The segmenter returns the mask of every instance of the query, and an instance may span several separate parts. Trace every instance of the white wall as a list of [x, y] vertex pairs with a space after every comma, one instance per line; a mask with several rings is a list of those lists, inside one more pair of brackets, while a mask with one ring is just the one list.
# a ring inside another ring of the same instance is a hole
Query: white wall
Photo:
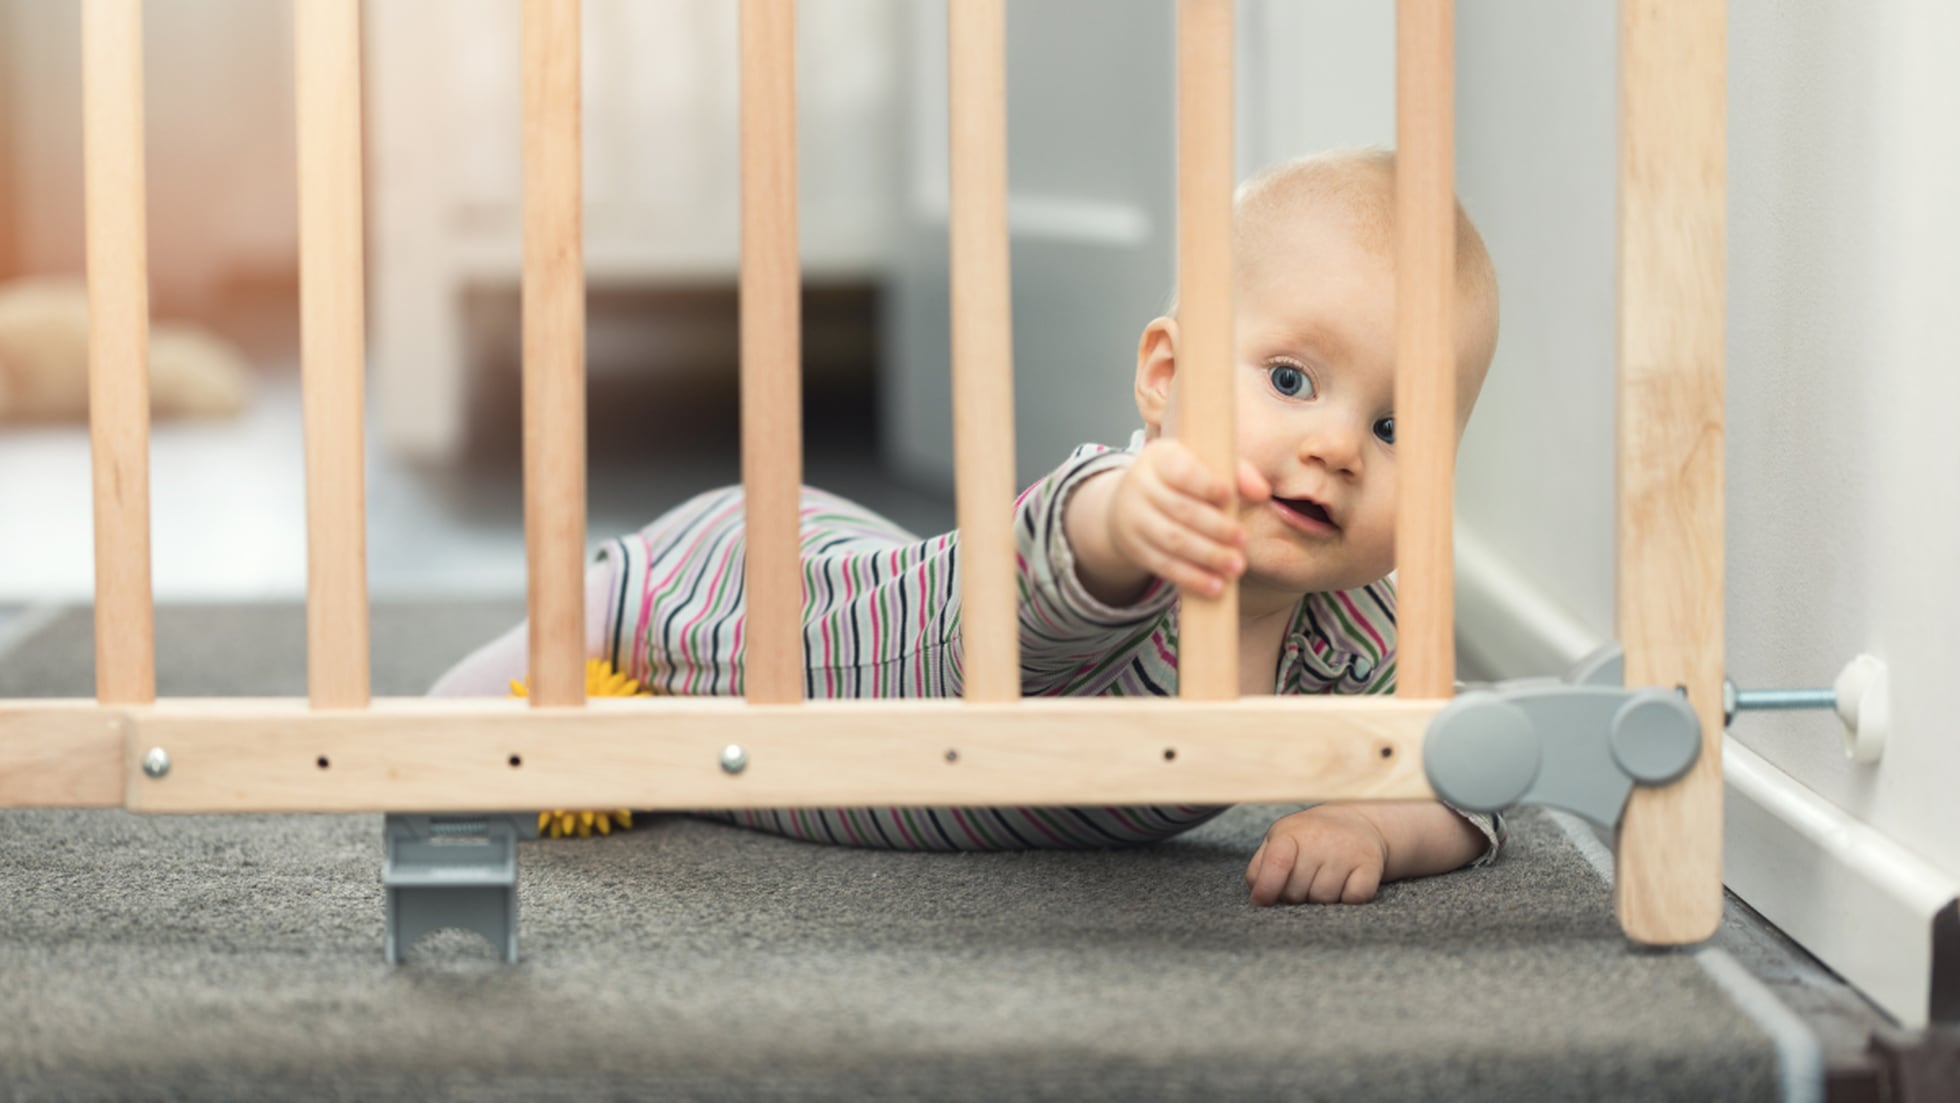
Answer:
[[[1960, 341], [1951, 318], [1960, 293], [1960, 132], [1951, 123], [1960, 80], [1945, 47], [1960, 38], [1960, 9], [1942, 0], [1785, 4], [1777, 0], [1729, 2], [1726, 670], [1741, 688], [1827, 686], [1855, 653], [1877, 654], [1892, 670], [1893, 732], [1882, 762], [1858, 767], [1841, 753], [1838, 721], [1828, 713], [1742, 713], [1732, 728], [1728, 883], [1906, 1021], [1925, 1021], [1927, 902], [1949, 909], [1960, 874], [1960, 725], [1949, 689], [1960, 657], [1960, 431]], [[1461, 453], [1458, 488], [1459, 546], [1488, 552], [1473, 577], [1503, 581], [1485, 624], [1460, 623], [1472, 650], [1488, 636], [1497, 675], [1521, 674], [1516, 638], [1613, 638], [1612, 375], [1617, 5], [1517, 0], [1459, 8], [1458, 188], [1496, 255], [1505, 313], [1497, 361]], [[1844, 918], [1890, 893], [1898, 928]]]
[[1738, 724], [1738, 737], [1831, 800], [1960, 878], [1960, 725], [1950, 687], [1960, 659], [1960, 444], [1960, 342], [1952, 315], [1960, 289], [1960, 134], [1951, 117], [1960, 82], [1947, 48], [1960, 38], [1960, 10], [1942, 0], [1870, 5], [1848, 1], [1793, 9], [1765, 0], [1738, 4], [1733, 77], [1731, 330], [1730, 655], [1738, 683], [1828, 680], [1852, 651], [1871, 650], [1891, 665], [1897, 733], [1877, 769], [1853, 768], [1833, 748], [1830, 722]]
[[1486, 241], [1499, 275], [1501, 311], [1499, 350], [1459, 454], [1458, 491], [1459, 528], [1500, 562], [1533, 579], [1546, 598], [1604, 638], [1611, 636], [1614, 616], [1614, 252], [1617, 4], [1537, 2], [1459, 8], [1456, 148], [1459, 197]]
[[[1959, 345], [1949, 318], [1960, 283], [1960, 218], [1949, 199], [1960, 187], [1960, 141], [1948, 117], [1960, 80], [1928, 45], [1960, 34], [1960, 12], [1936, 2], [1879, 5], [1733, 0], [1730, 31], [1728, 326], [1727, 670], [1741, 687], [1825, 686], [1857, 651], [1872, 651], [1892, 666], [1896, 731], [1883, 763], [1864, 769], [1844, 761], [1832, 716], [1744, 713], [1734, 736], [1802, 782], [1955, 876], [1960, 876], [1960, 748], [1952, 706], [1940, 692], [1959, 663], [1960, 437], [1950, 425], [1960, 404]], [[1464, 8], [1459, 29], [1459, 188], [1495, 251], [1506, 309], [1497, 365], [1464, 446], [1458, 493], [1461, 524], [1603, 639], [1612, 635], [1611, 413], [1615, 19], [1611, 6], [1542, 1]]]

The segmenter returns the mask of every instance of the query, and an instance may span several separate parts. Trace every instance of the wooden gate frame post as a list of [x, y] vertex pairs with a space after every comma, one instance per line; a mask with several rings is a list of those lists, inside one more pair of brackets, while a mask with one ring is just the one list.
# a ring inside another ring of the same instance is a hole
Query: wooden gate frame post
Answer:
[[1663, 788], [1635, 787], [1616, 839], [1615, 909], [1630, 939], [1664, 946], [1702, 941], [1716, 932], [1722, 913], [1724, 581], [1724, 420], [1726, 5], [1675, 0], [1622, 0], [1620, 52], [1617, 534], [1616, 626], [1625, 651], [1626, 686], [1684, 686], [1702, 725], [1702, 753], [1686, 776]]

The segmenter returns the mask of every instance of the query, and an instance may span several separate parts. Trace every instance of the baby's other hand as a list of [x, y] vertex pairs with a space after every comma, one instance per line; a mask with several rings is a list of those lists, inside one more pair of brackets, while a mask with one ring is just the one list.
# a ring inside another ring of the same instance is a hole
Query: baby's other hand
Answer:
[[1273, 824], [1247, 867], [1246, 880], [1254, 906], [1267, 906], [1277, 903], [1366, 903], [1376, 896], [1389, 857], [1386, 837], [1373, 822], [1352, 808], [1322, 805], [1282, 817]]
[[1172, 438], [1159, 438], [1146, 445], [1120, 479], [1109, 506], [1109, 544], [1131, 565], [1185, 589], [1213, 597], [1223, 591], [1224, 583], [1245, 571], [1244, 530], [1235, 515], [1234, 492], [1254, 501], [1269, 495], [1271, 489], [1250, 465], [1240, 460], [1236, 487], [1211, 472], [1184, 444]]

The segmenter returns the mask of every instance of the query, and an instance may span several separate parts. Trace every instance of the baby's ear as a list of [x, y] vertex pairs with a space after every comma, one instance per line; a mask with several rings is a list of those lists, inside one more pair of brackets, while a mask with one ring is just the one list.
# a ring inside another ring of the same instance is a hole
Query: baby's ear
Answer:
[[1135, 396], [1139, 413], [1151, 438], [1160, 435], [1171, 411], [1171, 395], [1176, 369], [1177, 321], [1170, 317], [1158, 317], [1146, 327], [1139, 341], [1135, 385]]

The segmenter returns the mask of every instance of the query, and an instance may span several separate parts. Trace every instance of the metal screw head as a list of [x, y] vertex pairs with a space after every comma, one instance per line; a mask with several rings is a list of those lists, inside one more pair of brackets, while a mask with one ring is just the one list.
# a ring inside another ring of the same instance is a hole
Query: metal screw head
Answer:
[[747, 764], [747, 756], [743, 746], [731, 744], [724, 748], [721, 754], [721, 765], [724, 771], [730, 774], [737, 774], [743, 771]]
[[152, 778], [161, 778], [167, 774], [170, 768], [170, 760], [166, 751], [160, 747], [153, 747], [145, 755], [143, 761], [143, 769], [146, 775]]

